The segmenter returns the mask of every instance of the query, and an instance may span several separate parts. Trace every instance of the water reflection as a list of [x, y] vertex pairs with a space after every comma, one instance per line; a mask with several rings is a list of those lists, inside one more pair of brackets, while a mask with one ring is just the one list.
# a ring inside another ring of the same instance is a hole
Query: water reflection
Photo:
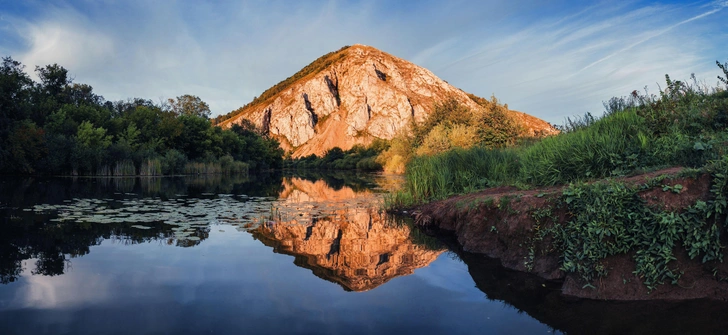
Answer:
[[[88, 254], [91, 246], [99, 245], [105, 239], [124, 244], [136, 244], [159, 240], [165, 244], [186, 247], [196, 246], [209, 236], [211, 220], [201, 221], [201, 217], [218, 213], [223, 216], [228, 213], [223, 209], [236, 206], [218, 206], [234, 200], [216, 195], [230, 193], [247, 194], [243, 202], [252, 204], [251, 197], [265, 197], [278, 194], [282, 188], [281, 176], [261, 175], [254, 179], [231, 176], [213, 176], [174, 178], [57, 178], [0, 180], [0, 221], [2, 229], [0, 236], [0, 283], [6, 284], [16, 281], [23, 272], [23, 261], [30, 260], [30, 275], [40, 275], [51, 276], [63, 274], [72, 259]], [[260, 206], [244, 206], [249, 213], [258, 210]]]
[[[332, 174], [324, 177], [313, 175], [261, 175], [248, 179], [228, 176], [173, 178], [25, 179], [0, 181], [0, 283], [0, 321], [0, 329], [10, 324], [12, 334], [32, 328], [38, 333], [54, 333], [58, 324], [70, 327], [68, 333], [94, 333], [108, 331], [106, 320], [121, 328], [133, 320], [146, 320], [145, 328], [140, 325], [139, 333], [194, 332], [231, 332], [368, 333], [427, 332], [440, 333], [526, 333], [545, 332], [548, 327], [571, 334], [686, 333], [722, 333], [728, 326], [723, 316], [727, 303], [705, 301], [620, 303], [586, 300], [569, 300], [561, 296], [557, 286], [529, 275], [501, 268], [498, 261], [460, 251], [454, 244], [449, 248], [459, 260], [441, 256], [446, 249], [430, 237], [378, 211], [381, 194], [401, 181], [384, 176]], [[301, 328], [285, 327], [290, 323], [309, 325]], [[209, 323], [200, 323], [198, 315], [205, 315]], [[353, 295], [344, 291], [369, 291]]]
[[417, 244], [412, 238], [412, 228], [379, 211], [376, 205], [379, 199], [368, 189], [358, 193], [348, 187], [334, 189], [322, 180], [312, 181], [299, 178], [287, 178], [284, 182], [284, 189], [280, 196], [281, 202], [277, 210], [284, 213], [252, 231], [253, 235], [276, 252], [295, 256], [294, 264], [311, 270], [318, 277], [341, 285], [347, 291], [365, 291], [375, 288], [395, 277], [412, 274], [415, 269], [426, 266], [436, 259], [446, 249], [442, 247], [430, 248], [423, 244]]
[[502, 301], [529, 315], [539, 321], [567, 334], [723, 334], [728, 328], [728, 320], [724, 316], [728, 303], [719, 301], [700, 300], [686, 301], [623, 301], [617, 302], [570, 298], [561, 295], [560, 284], [546, 281], [536, 276], [503, 268], [498, 260], [488, 258], [482, 255], [466, 253], [451, 240], [451, 248], [465, 264], [478, 289], [485, 293], [488, 299]]
[[381, 197], [378, 181], [385, 185], [396, 183], [388, 178], [370, 175], [332, 174], [321, 180], [315, 175], [297, 177], [274, 175], [255, 176], [250, 179], [231, 176], [212, 176], [173, 178], [84, 178], [2, 180], [0, 198], [4, 233], [0, 235], [0, 283], [15, 282], [23, 273], [23, 261], [32, 260], [30, 275], [62, 275], [72, 259], [90, 253], [90, 248], [108, 239], [125, 245], [156, 241], [180, 247], [194, 247], [208, 239], [213, 224], [231, 224], [241, 231], [249, 231], [277, 252], [296, 256], [295, 264], [312, 270], [317, 276], [340, 284], [347, 290], [361, 291], [373, 288], [396, 276], [409, 274], [434, 260], [444, 249], [429, 250], [414, 243], [410, 237], [414, 232], [406, 225], [398, 224], [377, 210]]

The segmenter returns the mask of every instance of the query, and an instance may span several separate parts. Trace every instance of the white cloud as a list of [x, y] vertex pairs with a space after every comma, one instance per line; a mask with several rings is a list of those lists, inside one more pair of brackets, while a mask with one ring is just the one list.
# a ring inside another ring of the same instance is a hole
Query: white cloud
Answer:
[[[655, 82], [663, 82], [665, 72], [678, 79], [687, 79], [692, 71], [700, 78], [710, 78], [714, 64], [706, 58], [707, 51], [715, 44], [701, 30], [700, 22], [709, 16], [722, 15], [720, 9], [703, 10], [692, 15], [690, 10], [665, 6], [657, 6], [628, 10], [624, 8], [615, 9], [597, 6], [563, 18], [546, 18], [495, 36], [487, 36], [474, 46], [460, 46], [452, 57], [455, 61], [435, 73], [466, 90], [479, 95], [488, 96], [493, 93], [512, 108], [519, 109], [558, 124], [566, 117], [587, 112], [599, 115], [603, 109], [601, 103], [613, 96], [626, 95], [634, 89], [641, 90], [646, 84], [656, 89]], [[455, 58], [464, 49], [466, 58]]]
[[[715, 78], [713, 54], [728, 38], [719, 24], [725, 20], [725, 0], [708, 5], [657, 5], [637, 7], [632, 3], [600, 3], [579, 7], [568, 3], [522, 4], [517, 1], [492, 2], [487, 4], [462, 2], [452, 3], [424, 2], [416, 6], [387, 2], [356, 3], [336, 1], [306, 2], [239, 2], [217, 3], [164, 1], [88, 2], [82, 7], [38, 6], [36, 15], [15, 15], [17, 35], [25, 41], [25, 46], [7, 51], [30, 67], [56, 62], [66, 67], [78, 82], [91, 84], [97, 92], [112, 100], [139, 97], [157, 99], [189, 94], [197, 95], [210, 104], [213, 114], [226, 113], [243, 105], [269, 87], [291, 75], [319, 56], [347, 44], [363, 43], [424, 66], [455, 86], [486, 97], [493, 93], [510, 106], [554, 122], [561, 122], [564, 117], [585, 112], [600, 113], [602, 101], [663, 80], [665, 72], [684, 80], [693, 71], [700, 78]], [[9, 34], [6, 28], [0, 34]]]
[[38, 23], [26, 22], [20, 24], [20, 32], [27, 44], [28, 48], [16, 58], [32, 69], [36, 66], [44, 66], [50, 64], [57, 63], [67, 68], [71, 68], [81, 72], [90, 71], [97, 71], [108, 65], [108, 61], [114, 53], [114, 42], [109, 36], [83, 26], [76, 21], [79, 17], [75, 15], [69, 15], [67, 21], [46, 21]]
[[[109, 287], [111, 282], [110, 278], [82, 271], [72, 271], [67, 269], [66, 274], [62, 276], [26, 275], [23, 281], [23, 285], [17, 292], [10, 308], [37, 308], [41, 309], [64, 308], [97, 303], [108, 300], [110, 295]], [[31, 266], [35, 260], [24, 260], [24, 268]]]

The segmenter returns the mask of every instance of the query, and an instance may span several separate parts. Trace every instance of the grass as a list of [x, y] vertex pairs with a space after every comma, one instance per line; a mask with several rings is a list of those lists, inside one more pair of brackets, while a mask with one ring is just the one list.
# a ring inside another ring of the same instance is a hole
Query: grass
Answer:
[[[549, 206], [532, 212], [535, 223], [525, 264], [530, 272], [536, 255], [535, 242], [549, 237], [560, 257], [561, 270], [578, 275], [584, 286], [594, 288], [598, 279], [607, 275], [610, 269], [603, 261], [608, 257], [627, 253], [635, 263], [634, 272], [650, 292], [665, 282], [678, 284], [682, 272], [675, 264], [677, 250], [684, 249], [689, 258], [701, 263], [722, 262], [725, 247], [721, 244], [728, 222], [728, 92], [722, 88], [710, 89], [694, 81], [693, 85], [672, 80], [666, 75], [667, 88], [656, 96], [641, 95], [635, 92], [629, 98], [615, 98], [604, 104], [606, 111], [603, 117], [595, 118], [588, 114], [581, 118], [567, 119], [561, 134], [516, 146], [497, 149], [480, 147], [450, 150], [440, 154], [416, 156], [406, 167], [406, 181], [403, 189], [387, 197], [385, 203], [388, 208], [405, 208], [458, 194], [501, 185], [524, 187], [538, 187], [569, 184]], [[710, 198], [676, 210], [666, 210], [659, 206], [649, 205], [638, 193], [652, 187], [679, 194], [684, 187], [663, 176], [652, 179], [643, 185], [630, 185], [613, 180], [597, 183], [587, 183], [583, 181], [628, 175], [675, 165], [688, 166], [680, 176], [694, 177], [708, 172], [712, 178]], [[511, 198], [501, 197], [497, 207], [509, 212]], [[566, 213], [564, 218], [556, 218], [551, 209], [557, 209]], [[467, 203], [456, 203], [457, 208], [465, 207]], [[498, 232], [493, 225], [491, 232]]]
[[658, 95], [641, 95], [635, 92], [628, 98], [615, 98], [606, 103], [604, 117], [595, 118], [588, 114], [583, 118], [569, 119], [559, 135], [504, 148], [490, 148], [479, 146], [467, 149], [456, 148], [439, 154], [415, 156], [406, 166], [406, 183], [401, 191], [388, 197], [384, 205], [391, 209], [407, 207], [459, 194], [502, 185], [516, 186], [520, 188], [542, 187], [631, 174], [671, 166], [701, 167], [725, 155], [728, 147], [728, 92], [720, 88], [708, 88], [694, 80], [692, 84], [672, 80], [666, 76], [667, 88]]

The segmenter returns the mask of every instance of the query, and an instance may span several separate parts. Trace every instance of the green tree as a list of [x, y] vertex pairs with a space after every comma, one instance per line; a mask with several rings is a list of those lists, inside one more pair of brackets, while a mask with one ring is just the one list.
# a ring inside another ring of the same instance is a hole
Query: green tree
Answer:
[[43, 67], [36, 66], [36, 72], [41, 81], [41, 86], [44, 92], [54, 97], [58, 97], [64, 89], [66, 85], [70, 84], [70, 80], [68, 78], [68, 70], [57, 64], [54, 64]]
[[10, 133], [8, 139], [10, 156], [11, 160], [7, 162], [10, 171], [24, 173], [34, 173], [37, 161], [47, 153], [45, 145], [44, 131], [38, 127], [30, 120], [26, 120], [18, 123]]
[[170, 110], [174, 113], [178, 115], [182, 115], [197, 116], [209, 119], [211, 112], [207, 103], [206, 103], [196, 96], [186, 94], [178, 97], [175, 99], [167, 99], [170, 106]]
[[135, 151], [139, 148], [139, 144], [138, 140], [140, 136], [140, 132], [134, 123], [130, 123], [128, 126], [119, 136], [118, 144], [122, 147], [127, 148], [131, 151]]
[[191, 160], [199, 159], [205, 157], [206, 153], [210, 151], [211, 142], [209, 136], [208, 130], [211, 126], [210, 121], [198, 116], [190, 115], [183, 115], [178, 118], [184, 126], [183, 130], [184, 136], [179, 136], [177, 139], [176, 147], [184, 153]]
[[83, 121], [79, 126], [77, 133], [77, 138], [79, 143], [84, 146], [88, 148], [95, 149], [104, 149], [108, 148], [111, 144], [112, 140], [110, 136], [106, 135], [106, 129], [99, 127], [94, 127], [89, 121]]
[[16, 61], [9, 57], [4, 57], [0, 66], [0, 131], [7, 130], [12, 120], [20, 120], [27, 117], [26, 108], [29, 95], [29, 90], [32, 86], [33, 82], [24, 71], [24, 67], [20, 62]]

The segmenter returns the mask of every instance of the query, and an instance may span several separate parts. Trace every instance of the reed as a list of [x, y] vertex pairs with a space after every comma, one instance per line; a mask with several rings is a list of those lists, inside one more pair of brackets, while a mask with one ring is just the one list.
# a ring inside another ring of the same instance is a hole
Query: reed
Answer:
[[220, 164], [218, 163], [192, 162], [188, 162], [185, 166], [185, 174], [220, 174], [222, 170]]
[[113, 173], [112, 172], [108, 165], [100, 165], [96, 170], [95, 176], [109, 176]]
[[139, 173], [139, 175], [144, 176], [162, 176], [162, 165], [160, 160], [156, 158], [153, 159], [148, 159], [142, 162]]
[[114, 166], [113, 173], [114, 176], [127, 176], [136, 175], [136, 169], [133, 161], [129, 159], [124, 159], [126, 160], [117, 161]]

